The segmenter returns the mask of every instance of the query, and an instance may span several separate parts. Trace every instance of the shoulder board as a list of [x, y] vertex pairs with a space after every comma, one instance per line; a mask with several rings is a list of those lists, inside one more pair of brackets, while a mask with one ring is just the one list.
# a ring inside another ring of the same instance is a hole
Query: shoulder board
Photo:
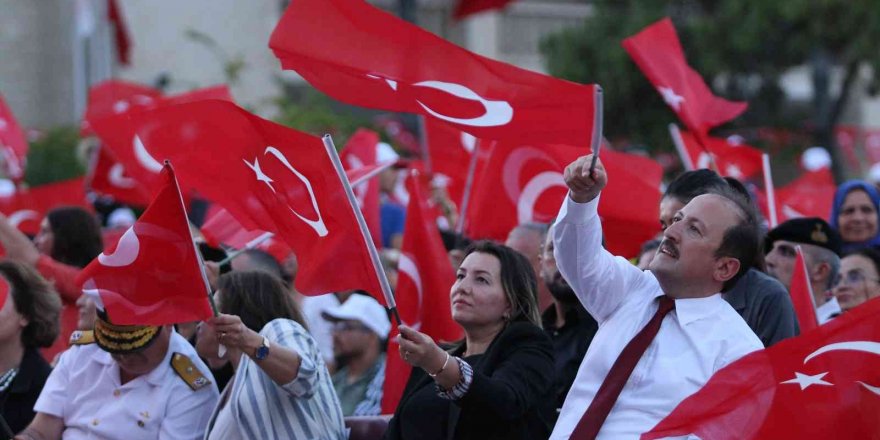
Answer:
[[69, 345], [86, 345], [90, 344], [95, 343], [95, 339], [93, 331], [89, 330], [75, 330], [71, 335], [69, 339]]
[[194, 391], [196, 391], [212, 383], [196, 366], [189, 357], [176, 351], [172, 356], [171, 361], [171, 366], [178, 376]]

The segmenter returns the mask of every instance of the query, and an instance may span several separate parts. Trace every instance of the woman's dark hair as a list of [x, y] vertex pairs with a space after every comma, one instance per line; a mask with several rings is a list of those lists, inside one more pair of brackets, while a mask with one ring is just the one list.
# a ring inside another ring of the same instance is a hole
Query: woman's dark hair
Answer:
[[530, 322], [540, 328], [541, 324], [537, 302], [537, 280], [536, 275], [529, 261], [521, 254], [506, 246], [485, 240], [474, 242], [465, 252], [465, 258], [469, 255], [476, 252], [492, 255], [499, 260], [501, 269], [500, 274], [503, 289], [511, 305], [511, 314], [510, 321], [520, 320]]
[[101, 253], [103, 249], [102, 237], [98, 221], [92, 214], [79, 207], [62, 207], [51, 210], [46, 216], [53, 235], [53, 244], [50, 257], [62, 263], [80, 268], [84, 267]]
[[880, 274], [880, 251], [870, 247], [862, 247], [849, 251], [844, 254], [842, 258], [855, 255], [864, 257], [870, 260], [873, 264], [877, 273]]
[[47, 347], [52, 345], [60, 333], [60, 321], [61, 299], [50, 283], [40, 276], [38, 272], [30, 266], [9, 260], [1, 260], [0, 265], [0, 275], [9, 283], [11, 295], [17, 312], [27, 319], [28, 323], [23, 330], [21, 337], [23, 347]]
[[264, 271], [234, 271], [221, 276], [218, 282], [218, 290], [221, 294], [220, 312], [239, 316], [243, 323], [250, 329], [259, 332], [266, 324], [275, 319], [282, 318], [292, 320], [307, 328], [306, 323], [299, 309], [288, 291], [283, 285], [280, 279]]

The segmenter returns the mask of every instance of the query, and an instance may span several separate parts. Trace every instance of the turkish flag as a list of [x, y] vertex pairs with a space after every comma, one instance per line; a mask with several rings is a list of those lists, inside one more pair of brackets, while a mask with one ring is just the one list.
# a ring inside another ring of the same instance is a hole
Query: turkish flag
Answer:
[[260, 230], [247, 230], [225, 209], [221, 207], [208, 215], [201, 228], [202, 234], [208, 244], [215, 248], [227, 248], [242, 249], [249, 243], [266, 233], [266, 231]]
[[[136, 116], [147, 111], [183, 103], [205, 100], [218, 100], [233, 101], [226, 86], [214, 86], [181, 94], [157, 98], [147, 102], [144, 97], [145, 104], [135, 107], [128, 106], [125, 111], [111, 114], [102, 113], [98, 116], [88, 119], [90, 126], [129, 175], [149, 193], [155, 190], [158, 174], [162, 168], [161, 161], [150, 155], [141, 138], [136, 134], [149, 132], [150, 128], [138, 126], [140, 119]], [[190, 188], [183, 184], [184, 193], [188, 194]], [[179, 136], [186, 136], [186, 130], [180, 130]], [[174, 146], [178, 139], [169, 139]], [[134, 102], [133, 98], [124, 102]]]
[[682, 402], [649, 432], [641, 436], [643, 440], [683, 435], [692, 433], [705, 440], [794, 439], [877, 439], [880, 432], [880, 321], [880, 299], [873, 299], [821, 326], [798, 337], [787, 339], [769, 348], [749, 354], [714, 374], [705, 386]]
[[[876, 163], [880, 162], [880, 130], [866, 130], [864, 136], [864, 150], [868, 158], [871, 163]], [[850, 166], [852, 169], [859, 170], [859, 168]], [[858, 161], [856, 158], [855, 162], [858, 166]], [[847, 158], [849, 158], [849, 153], [847, 153]], [[854, 153], [852, 157], [855, 157]]]
[[[438, 186], [444, 187], [451, 200], [460, 212], [471, 160], [479, 140], [470, 134], [433, 119], [426, 119], [425, 129], [433, 179], [433, 183]], [[475, 175], [479, 175], [479, 170], [475, 170]]]
[[797, 246], [795, 262], [791, 280], [790, 294], [796, 314], [801, 332], [806, 332], [818, 327], [818, 323], [809, 276], [801, 247]]
[[81, 129], [81, 136], [86, 137], [94, 134], [89, 121], [102, 117], [124, 113], [133, 108], [150, 108], [162, 96], [162, 92], [157, 89], [143, 85], [115, 79], [111, 79], [96, 84], [89, 89], [87, 105]]
[[12, 196], [0, 198], [0, 209], [8, 218], [10, 223], [25, 234], [36, 235], [40, 229], [40, 223], [49, 211], [57, 207], [66, 206], [74, 206], [82, 208], [93, 213], [93, 207], [86, 197], [84, 179], [76, 178], [28, 188], [20, 188]]
[[2, 95], [0, 95], [0, 154], [2, 154], [2, 170], [6, 177], [15, 181], [20, 181], [24, 178], [25, 164], [27, 154], [29, 147], [25, 134], [15, 117], [13, 113], [6, 103]]
[[161, 184], [151, 203], [132, 227], [127, 230], [113, 247], [106, 250], [82, 270], [76, 281], [83, 286], [83, 292], [93, 297], [98, 307], [106, 312], [111, 322], [118, 325], [161, 325], [205, 320], [213, 315], [208, 296], [210, 291], [201, 260], [193, 241], [179, 188], [171, 164], [165, 164], [160, 174]]
[[[338, 174], [321, 140], [317, 138], [257, 117], [229, 102], [210, 100], [160, 108], [137, 116], [138, 133], [151, 156], [172, 159], [182, 182], [196, 189], [207, 198], [223, 206], [248, 230], [260, 229], [274, 233], [294, 250], [301, 264], [296, 280], [297, 290], [307, 296], [354, 289], [364, 289], [384, 301], [375, 269], [369, 257], [367, 246], [343, 186], [344, 175]], [[328, 267], [336, 271], [328, 277]]]
[[503, 8], [514, 0], [458, 0], [458, 1], [453, 12], [453, 18], [460, 20], [466, 16], [480, 12]]
[[581, 85], [532, 72], [474, 54], [360, 0], [298, 0], [291, 2], [271, 37], [270, 46], [284, 69], [295, 70], [316, 88], [343, 102], [371, 108], [421, 114], [436, 118], [482, 139], [505, 139], [528, 143], [560, 143], [589, 147], [593, 139], [602, 133], [596, 119], [601, 119], [601, 88], [595, 85]]
[[[476, 180], [465, 223], [465, 234], [475, 239], [486, 238], [503, 242], [511, 229], [519, 224], [530, 222], [553, 223], [568, 190], [563, 179], [562, 171], [569, 163], [590, 152], [582, 148], [554, 145], [531, 146], [499, 143], [492, 148], [481, 176]], [[612, 254], [633, 257], [637, 255], [641, 245], [659, 232], [657, 214], [661, 193], [662, 167], [649, 158], [602, 149], [601, 158], [610, 178], [608, 186], [604, 189], [599, 207], [607, 248]]]
[[[399, 276], [395, 296], [401, 320], [406, 324], [430, 336], [436, 341], [452, 341], [462, 337], [462, 328], [452, 320], [449, 295], [455, 276], [429, 205], [429, 189], [427, 180], [414, 170], [407, 178], [406, 184], [409, 195], [409, 201], [398, 269]], [[382, 406], [382, 414], [394, 413], [412, 368], [397, 355], [398, 345], [394, 339], [390, 338], [386, 364]], [[391, 333], [396, 334], [396, 322]]]
[[680, 139], [684, 147], [685, 153], [684, 159], [688, 169], [694, 169], [711, 168], [713, 160], [718, 168], [718, 172], [723, 176], [733, 177], [739, 180], [745, 180], [760, 175], [762, 171], [762, 151], [756, 148], [724, 139], [706, 136], [702, 140], [702, 144], [693, 133], [686, 132], [680, 132]]
[[[379, 141], [379, 135], [374, 131], [361, 128], [356, 131], [348, 140], [339, 155], [344, 168], [347, 172], [355, 172], [377, 165], [377, 145]], [[352, 188], [354, 192], [367, 225], [377, 248], [381, 248], [380, 197], [379, 180], [372, 178]]]
[[681, 45], [671, 20], [667, 17], [647, 27], [635, 35], [624, 39], [622, 43], [623, 47], [652, 84], [657, 88], [664, 100], [675, 112], [688, 129], [695, 132], [699, 136], [704, 136], [710, 129], [733, 119], [745, 111], [748, 103], [740, 102], [731, 102], [715, 96], [699, 74], [688, 65]]
[[90, 188], [96, 192], [110, 197], [119, 202], [134, 206], [146, 206], [150, 200], [148, 191], [139, 183], [126, 174], [124, 166], [115, 159], [112, 154], [103, 146], [99, 146], [93, 159], [88, 181]]
[[775, 194], [780, 223], [790, 219], [802, 217], [819, 217], [828, 220], [831, 210], [836, 190], [833, 176], [830, 169], [824, 168], [819, 170], [805, 172], [798, 178], [782, 188], [777, 188]]

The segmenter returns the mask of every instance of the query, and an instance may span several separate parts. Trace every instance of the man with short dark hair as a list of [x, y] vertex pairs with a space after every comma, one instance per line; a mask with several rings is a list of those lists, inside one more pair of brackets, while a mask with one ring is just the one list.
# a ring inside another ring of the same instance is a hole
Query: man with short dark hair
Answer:
[[800, 246], [802, 249], [819, 322], [821, 324], [840, 314], [841, 310], [835, 298], [825, 294], [833, 287], [832, 283], [840, 268], [840, 254], [842, 246], [842, 240], [837, 232], [820, 217], [792, 219], [781, 224], [769, 232], [765, 240], [766, 261], [769, 274], [779, 280], [790, 291], [796, 256], [796, 246]]
[[[740, 280], [729, 289], [725, 289], [724, 299], [740, 314], [766, 347], [770, 346], [783, 339], [798, 335], [798, 328], [793, 306], [787, 290], [778, 281], [754, 267], [749, 267]], [[702, 169], [683, 173], [668, 185], [660, 204], [660, 223], [664, 229], [669, 225], [675, 213], [698, 195], [717, 191], [732, 190], [743, 198], [748, 197], [741, 185], [731, 186], [729, 182], [737, 182], [733, 179], [727, 181], [712, 170]], [[762, 249], [757, 249], [757, 255], [751, 261], [763, 256]], [[746, 199], [746, 204], [752, 204]], [[749, 266], [756, 265], [750, 262]]]
[[46, 383], [34, 408], [37, 414], [31, 425], [14, 438], [18, 440], [36, 440], [68, 438], [126, 438], [199, 439], [203, 437], [211, 414], [219, 396], [218, 389], [206, 375], [208, 370], [191, 345], [170, 326], [124, 326], [112, 324], [106, 316], [100, 312], [93, 331], [76, 331], [71, 336], [71, 348], [64, 352]]
[[601, 245], [601, 225], [598, 215], [599, 194], [608, 181], [600, 160], [590, 173], [591, 155], [577, 159], [565, 169], [564, 177], [569, 191], [553, 229], [553, 239], [557, 264], [587, 310], [600, 325], [564, 404], [551, 439], [634, 438], [649, 430], [685, 398], [703, 386], [715, 372], [745, 355], [762, 347], [761, 342], [737, 313], [719, 294], [723, 289], [747, 272], [757, 254], [759, 239], [757, 216], [752, 207], [739, 196], [726, 188], [697, 196], [673, 215], [648, 271], [642, 271], [623, 258], [611, 256]]

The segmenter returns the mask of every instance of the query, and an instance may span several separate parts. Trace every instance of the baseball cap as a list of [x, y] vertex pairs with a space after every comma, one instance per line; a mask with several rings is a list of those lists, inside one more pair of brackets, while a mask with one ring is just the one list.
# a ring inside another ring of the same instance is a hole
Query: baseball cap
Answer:
[[331, 321], [352, 320], [358, 321], [375, 333], [382, 339], [386, 339], [391, 327], [387, 312], [376, 300], [371, 297], [360, 294], [353, 294], [343, 303], [338, 306], [325, 310], [322, 315], [327, 319]]

